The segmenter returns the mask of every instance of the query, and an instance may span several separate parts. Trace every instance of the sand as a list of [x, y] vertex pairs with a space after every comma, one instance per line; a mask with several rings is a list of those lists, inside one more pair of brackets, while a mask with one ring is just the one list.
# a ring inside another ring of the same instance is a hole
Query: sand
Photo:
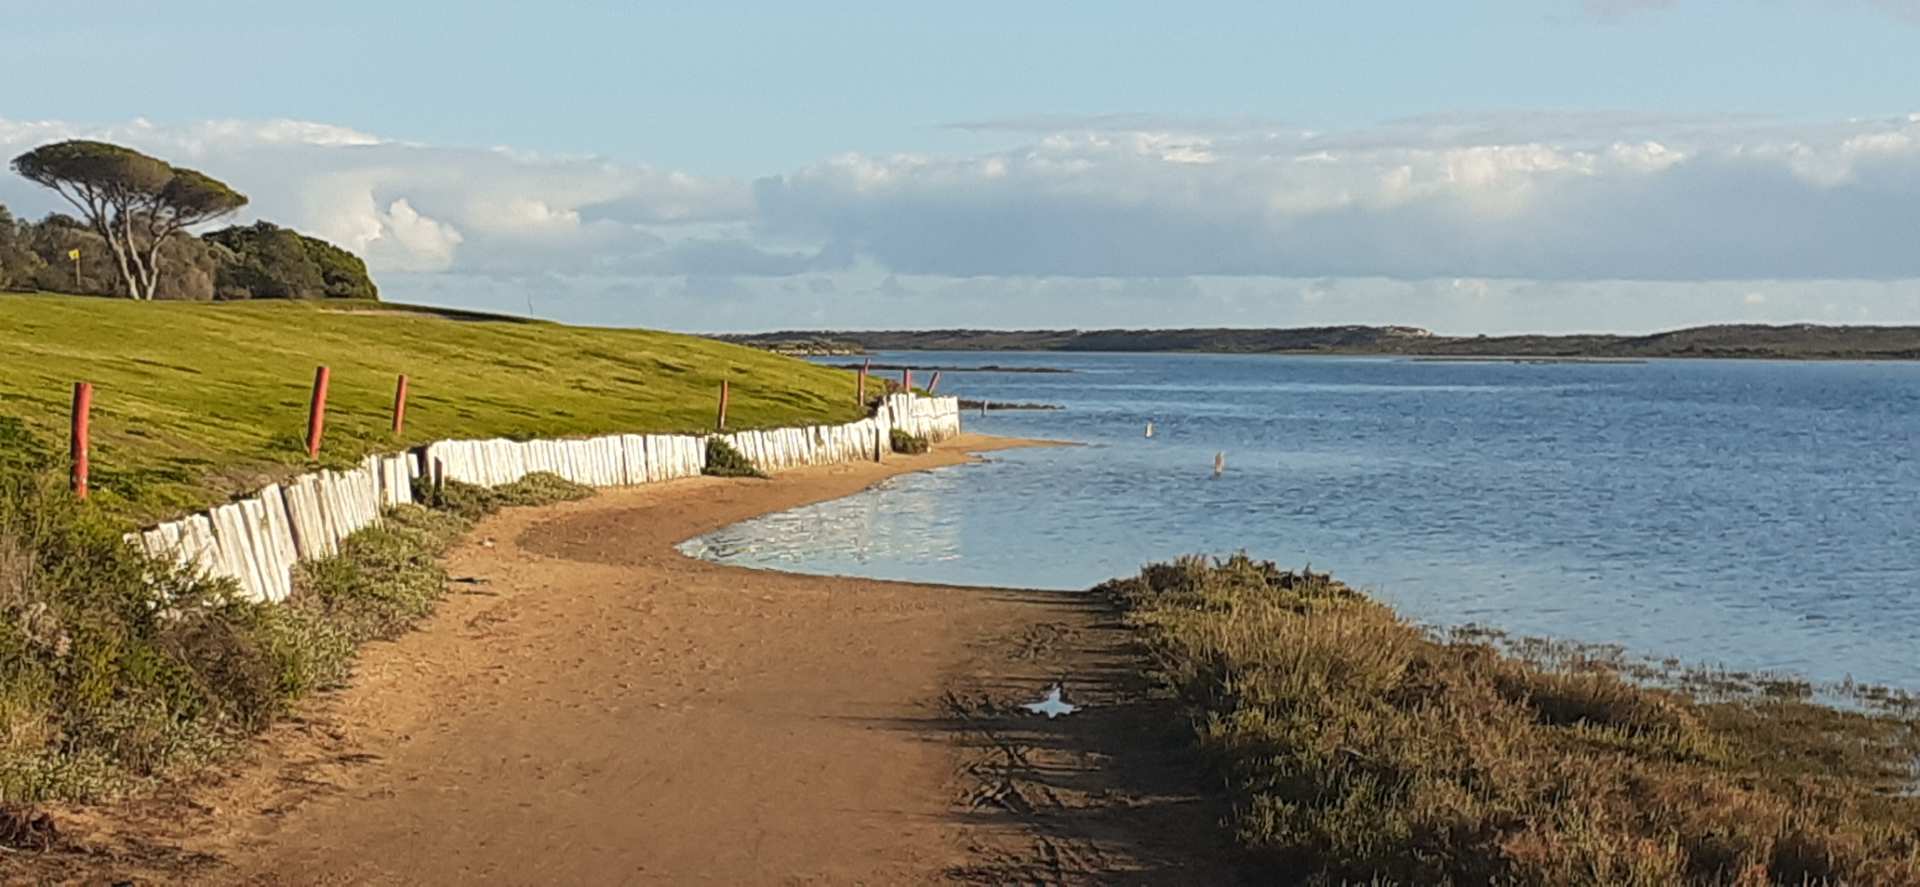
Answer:
[[[0, 858], [0, 874], [12, 878], [266, 884], [616, 884], [1221, 883], [1218, 811], [1190, 794], [1201, 781], [1179, 750], [1187, 727], [1141, 687], [1132, 640], [1103, 601], [1086, 594], [962, 588], [752, 571], [695, 561], [674, 551], [678, 542], [755, 515], [848, 495], [897, 472], [939, 468], [1022, 442], [968, 436], [921, 457], [788, 471], [771, 480], [698, 479], [606, 492], [584, 501], [491, 516], [448, 556], [454, 591], [418, 632], [367, 649], [348, 688], [317, 698], [220, 771], [132, 803], [56, 811], [72, 845], [52, 854]], [[1081, 711], [1052, 720], [1022, 710], [1058, 681]]]

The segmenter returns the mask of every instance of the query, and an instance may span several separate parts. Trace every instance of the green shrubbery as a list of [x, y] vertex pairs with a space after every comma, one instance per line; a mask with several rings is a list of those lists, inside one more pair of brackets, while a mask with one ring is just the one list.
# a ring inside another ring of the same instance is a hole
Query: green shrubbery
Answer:
[[1911, 793], [1920, 737], [1913, 719], [1841, 711], [1801, 701], [1760, 698], [1705, 704], [1678, 693], [1631, 684], [1607, 668], [1549, 668], [1473, 642], [1443, 643], [1399, 619], [1390, 609], [1322, 575], [1291, 573], [1240, 556], [1221, 562], [1186, 558], [1101, 587], [1121, 600], [1152, 652], [1154, 673], [1192, 712], [1200, 748], [1232, 795], [1236, 835], [1264, 869], [1262, 882], [1568, 885], [1920, 884], [1920, 800]]
[[731, 446], [727, 441], [719, 437], [708, 437], [706, 449], [706, 463], [702, 473], [706, 475], [722, 477], [744, 477], [763, 478], [768, 477], [744, 455]]
[[358, 643], [395, 636], [426, 615], [443, 591], [445, 576], [435, 559], [476, 518], [501, 506], [584, 496], [589, 491], [548, 474], [491, 492], [450, 484], [445, 509], [405, 506], [390, 510], [384, 524], [352, 535], [334, 558], [299, 565], [291, 598], [277, 606], [245, 600], [231, 581], [197, 578], [124, 544], [123, 530], [46, 476], [0, 468], [0, 804], [91, 797], [196, 761], [265, 725], [303, 694], [344, 682]]
[[[378, 291], [361, 259], [329, 243], [260, 221], [252, 226], [235, 226], [200, 237], [181, 232], [164, 240], [160, 253], [164, 273], [155, 279], [155, 299], [195, 301], [264, 298], [333, 298], [378, 299]], [[113, 294], [124, 289], [113, 256], [105, 240], [78, 219], [56, 212], [35, 223], [16, 219], [0, 205], [0, 289], [86, 294]], [[77, 249], [81, 254], [78, 276], [68, 252]]]
[[215, 285], [219, 298], [344, 298], [377, 299], [377, 291], [361, 258], [321, 240], [261, 220], [250, 226], [235, 226], [207, 234], [204, 240], [225, 250]]
[[925, 437], [910, 434], [900, 429], [892, 429], [890, 433], [890, 447], [892, 452], [900, 454], [920, 454], [928, 452], [930, 448], [930, 443]]

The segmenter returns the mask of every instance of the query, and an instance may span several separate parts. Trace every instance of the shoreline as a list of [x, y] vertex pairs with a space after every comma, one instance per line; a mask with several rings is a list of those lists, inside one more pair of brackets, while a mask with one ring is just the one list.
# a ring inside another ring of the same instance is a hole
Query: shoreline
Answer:
[[[958, 587], [779, 573], [713, 564], [679, 553], [678, 544], [745, 518], [853, 494], [893, 475], [962, 464], [987, 451], [1047, 443], [967, 435], [922, 456], [790, 470], [767, 480], [696, 479], [605, 491], [581, 501], [489, 516], [446, 555], [450, 592], [416, 632], [366, 648], [347, 687], [312, 698], [232, 760], [145, 797], [99, 806], [51, 805], [71, 846], [42, 856], [0, 856], [0, 876], [259, 882], [621, 881], [638, 877], [763, 882], [793, 877], [900, 884], [984, 874], [994, 881], [1058, 871], [1073, 877], [1214, 865], [1192, 854], [1221, 840], [1188, 792], [1197, 782], [1159, 741], [1120, 771], [1141, 723], [1168, 724], [1167, 712], [1142, 713], [1132, 668], [1077, 675], [1085, 664], [1127, 655], [1129, 639], [1100, 602], [1075, 593]], [[1071, 697], [1098, 712], [1054, 722], [1008, 715], [1067, 675]], [[1095, 833], [1057, 833], [1039, 807], [1112, 810]], [[1042, 767], [1085, 774], [1086, 790], [1045, 787]], [[1036, 844], [1070, 858], [1066, 863], [1035, 858]]]

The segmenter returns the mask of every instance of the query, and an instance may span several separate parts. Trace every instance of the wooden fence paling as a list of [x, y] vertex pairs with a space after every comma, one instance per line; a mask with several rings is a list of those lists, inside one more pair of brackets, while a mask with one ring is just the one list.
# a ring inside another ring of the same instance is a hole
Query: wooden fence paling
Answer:
[[88, 485], [90, 442], [90, 416], [93, 388], [90, 382], [81, 381], [74, 384], [71, 421], [71, 477], [72, 489], [76, 497], [85, 500], [88, 496]]
[[321, 444], [330, 371], [327, 366], [322, 365], [316, 369], [310, 406], [307, 439], [308, 455], [310, 459], [317, 459]]
[[404, 374], [399, 374], [397, 381], [393, 412], [392, 433], [397, 436], [403, 435], [408, 387], [408, 377]]
[[726, 427], [726, 419], [729, 396], [729, 384], [728, 380], [723, 380], [720, 389], [717, 419], [716, 429], [723, 432]]

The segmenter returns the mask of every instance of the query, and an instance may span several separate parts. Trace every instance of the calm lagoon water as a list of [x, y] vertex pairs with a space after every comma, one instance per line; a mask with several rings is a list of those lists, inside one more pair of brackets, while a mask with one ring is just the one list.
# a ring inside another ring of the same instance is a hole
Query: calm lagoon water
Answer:
[[[1701, 663], [1920, 687], [1920, 364], [1672, 361], [1616, 365], [1415, 362], [1411, 360], [1234, 356], [918, 352], [876, 355], [876, 362], [937, 366], [1021, 365], [1072, 368], [1073, 374], [945, 373], [942, 394], [1063, 404], [1067, 410], [967, 416], [969, 430], [1074, 441], [1086, 446], [997, 453], [984, 463], [897, 478], [861, 495], [749, 521], [687, 544], [688, 552], [733, 563], [795, 571], [982, 585], [1081, 589], [1176, 554], [1235, 552], [1331, 571], [1426, 623], [1479, 623], [1519, 633], [1625, 645], [1629, 651]], [[1227, 473], [1212, 478], [1214, 453], [1226, 453]]]

